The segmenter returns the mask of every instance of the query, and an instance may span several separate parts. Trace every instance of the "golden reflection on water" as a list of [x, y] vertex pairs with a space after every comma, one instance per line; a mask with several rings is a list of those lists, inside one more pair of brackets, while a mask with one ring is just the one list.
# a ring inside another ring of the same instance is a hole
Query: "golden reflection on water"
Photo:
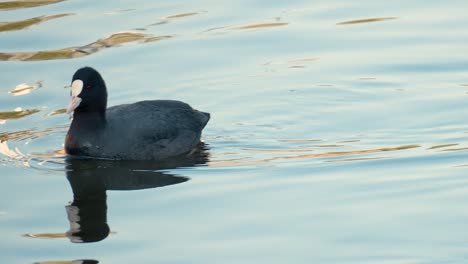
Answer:
[[98, 264], [99, 262], [98, 260], [90, 259], [76, 259], [74, 260], [62, 260], [46, 261], [34, 262], [34, 264]]
[[358, 161], [373, 160], [377, 160], [387, 158], [389, 157], [369, 157], [367, 158], [353, 158], [343, 159], [331, 160], [325, 161], [330, 163], [337, 162], [347, 162]]
[[[108, 48], [136, 42], [141, 44], [159, 41], [173, 37], [173, 35], [154, 36], [137, 32], [129, 31], [127, 32], [119, 32], [83, 46], [70, 47], [52, 50], [48, 50], [25, 52], [0, 52], [0, 61], [37, 61], [78, 58], [90, 55], [104, 49]], [[66, 13], [53, 15], [37, 17], [19, 21], [0, 23], [0, 32], [20, 30], [45, 21], [66, 16], [73, 15]], [[0, 3], [0, 9], [14, 9], [14, 7], [32, 7], [46, 4], [55, 3], [61, 1], [14, 1], [10, 2], [4, 2]], [[262, 23], [233, 27], [220, 27], [216, 29], [237, 30], [245, 30], [252, 29], [276, 27], [288, 25], [290, 23], [284, 22], [273, 22], [269, 23]], [[199, 12], [188, 12], [162, 17], [161, 21], [148, 26], [164, 24], [171, 20], [192, 16], [200, 14]], [[296, 63], [289, 68], [304, 68], [303, 63], [316, 59], [306, 58], [288, 62], [289, 63]], [[140, 30], [146, 30], [146, 27], [137, 29]]]
[[267, 23], [253, 24], [242, 26], [231, 28], [235, 30], [251, 29], [262, 28], [275, 27], [288, 25], [290, 23], [282, 22], [273, 22], [271, 23]]
[[338, 143], [349, 143], [360, 142], [360, 140], [343, 140], [341, 141], [336, 142]]
[[441, 151], [459, 151], [468, 150], [468, 147], [464, 147], [460, 148], [457, 148], [445, 149]]
[[0, 22], [0, 32], [10, 31], [21, 30], [40, 23], [57, 18], [72, 15], [71, 13], [67, 13], [65, 14], [59, 14], [55, 15], [45, 16], [36, 17], [19, 21], [9, 22]]
[[66, 108], [61, 108], [63, 109], [58, 109], [50, 113], [49, 116], [53, 116], [61, 114], [65, 114], [66, 112]]
[[96, 260], [84, 259], [77, 259], [79, 260], [63, 261], [46, 261], [36, 262], [33, 264], [96, 264], [100, 262]]
[[165, 17], [165, 19], [169, 19], [180, 18], [184, 17], [191, 16], [199, 14], [198, 12], [189, 12], [185, 13], [182, 13], [174, 15], [172, 15]]
[[[18, 160], [25, 159], [26, 156], [20, 152], [18, 148], [12, 149], [8, 146], [7, 141], [1, 141], [0, 139], [0, 153], [7, 157]], [[28, 166], [28, 162], [24, 161], [26, 162], [22, 164], [26, 165], [24, 166]]]
[[[161, 21], [153, 23], [148, 26], [154, 26], [166, 24], [171, 20], [182, 18], [190, 16], [198, 15], [200, 13], [198, 12], [185, 12], [187, 13], [183, 13], [172, 15], [171, 15], [161, 18]], [[142, 29], [145, 30], [145, 28]]]
[[104, 49], [118, 46], [134, 42], [145, 43], [158, 41], [173, 37], [171, 36], [153, 36], [137, 32], [130, 32], [121, 32], [112, 34], [104, 38], [83, 46], [77, 47], [72, 47], [61, 49], [45, 51], [27, 52], [0, 52], [0, 61], [14, 60], [25, 61], [40, 61], [44, 60], [67, 59], [76, 58], [90, 55]]
[[[24, 109], [18, 108], [13, 111], [8, 111], [0, 112], [0, 120], [20, 119], [21, 118], [34, 114], [41, 111], [38, 109]], [[0, 137], [1, 139], [1, 135], [0, 133]]]
[[460, 145], [456, 143], [454, 144], [450, 144], [436, 145], [429, 148], [427, 149], [435, 149], [454, 146]]
[[35, 139], [44, 137], [52, 133], [60, 132], [64, 132], [68, 130], [69, 125], [62, 125], [64, 126], [59, 126], [51, 128], [41, 130], [37, 130], [34, 128], [18, 131], [4, 132], [0, 133], [0, 142], [8, 141], [11, 140], [22, 141], [30, 139]]
[[52, 150], [44, 152], [32, 152], [31, 155], [32, 156], [36, 158], [43, 158], [45, 159], [53, 157], [63, 157], [66, 155], [67, 155], [64, 149], [60, 149], [56, 150]]
[[13, 89], [8, 92], [14, 96], [20, 96], [28, 94], [34, 90], [35, 90], [42, 87], [42, 81], [38, 81], [36, 86], [23, 83], [18, 85]]
[[385, 152], [398, 151], [416, 148], [422, 147], [419, 145], [414, 145], [406, 145], [395, 147], [382, 148], [374, 149], [363, 150], [347, 151], [333, 152], [319, 153], [307, 154], [291, 156], [280, 156], [263, 159], [246, 161], [219, 161], [215, 163], [209, 163], [208, 166], [217, 167], [229, 166], [257, 164], [269, 162], [277, 160], [302, 159], [316, 158], [337, 157], [355, 155], [369, 154], [376, 153]]
[[314, 142], [319, 142], [323, 140], [320, 139], [290, 139], [286, 140], [278, 140], [278, 142], [284, 142], [293, 143], [297, 143]]
[[335, 24], [337, 25], [345, 25], [356, 24], [367, 23], [383, 21], [390, 20], [398, 19], [398, 17], [380, 17], [376, 18], [361, 19], [355, 20], [345, 21], [337, 23]]
[[25, 0], [21, 1], [12, 1], [0, 2], [0, 10], [11, 10], [25, 8], [35, 7], [52, 4], [57, 3], [64, 1], [65, 0], [34, 0], [26, 1], [28, 0]]
[[66, 233], [37, 233], [35, 234], [31, 233], [27, 233], [29, 234], [24, 234], [23, 237], [37, 238], [48, 239], [52, 239], [65, 238], [67, 237]]
[[17, 147], [11, 148], [8, 143], [13, 140], [16, 141], [21, 141], [32, 140], [40, 138], [47, 136], [52, 133], [60, 132], [64, 132], [68, 130], [68, 125], [64, 126], [60, 126], [48, 129], [38, 130], [34, 128], [26, 130], [5, 132], [0, 133], [0, 154], [2, 154], [13, 161], [19, 162], [25, 166], [30, 167], [33, 160], [35, 164], [42, 165], [47, 162], [64, 163], [63, 157], [66, 155], [63, 149], [57, 150], [47, 151], [39, 153], [33, 152], [26, 155]]
[[166, 39], [172, 38], [174, 36], [167, 35], [165, 36], [161, 36], [149, 37], [145, 38], [143, 42], [145, 43], [154, 42]]
[[309, 152], [313, 150], [290, 149], [267, 149], [249, 148], [242, 148], [240, 149], [245, 151], [260, 152], [277, 153], [285, 152], [289, 153], [300, 152]]
[[312, 147], [328, 148], [343, 147], [344, 147], [344, 145], [334, 144], [325, 144], [321, 145], [312, 145]]

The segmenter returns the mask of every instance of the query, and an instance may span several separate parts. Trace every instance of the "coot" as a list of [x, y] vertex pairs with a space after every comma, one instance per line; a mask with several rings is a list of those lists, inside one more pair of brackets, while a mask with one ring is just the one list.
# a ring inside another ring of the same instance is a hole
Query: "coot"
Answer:
[[104, 80], [96, 70], [90, 67], [83, 67], [76, 71], [72, 78], [71, 91], [71, 99], [67, 109], [67, 114], [73, 113], [73, 120], [66, 136], [65, 145], [66, 152], [71, 155], [124, 160], [160, 160], [189, 153], [200, 146], [201, 131], [206, 125], [210, 118], [210, 114], [196, 110], [184, 102], [169, 100], [154, 100], [142, 101], [131, 104], [119, 105], [107, 108], [107, 90]]

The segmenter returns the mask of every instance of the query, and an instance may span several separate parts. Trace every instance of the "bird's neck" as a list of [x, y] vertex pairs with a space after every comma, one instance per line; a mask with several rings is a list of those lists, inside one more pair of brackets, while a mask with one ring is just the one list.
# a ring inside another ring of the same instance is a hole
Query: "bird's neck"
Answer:
[[73, 120], [71, 125], [72, 127], [76, 127], [76, 131], [85, 131], [87, 130], [96, 131], [100, 129], [104, 129], [106, 125], [106, 119], [105, 112], [101, 113], [102, 112], [74, 112], [73, 116]]

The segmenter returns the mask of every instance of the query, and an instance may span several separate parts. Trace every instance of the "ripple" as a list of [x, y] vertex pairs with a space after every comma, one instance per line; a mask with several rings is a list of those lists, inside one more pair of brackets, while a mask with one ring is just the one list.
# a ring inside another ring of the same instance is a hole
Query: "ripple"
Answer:
[[258, 152], [263, 152], [276, 153], [287, 152], [285, 153], [303, 152], [310, 152], [311, 150], [292, 149], [268, 149], [250, 148], [241, 148], [241, 150], [247, 151]]
[[463, 147], [459, 148], [457, 148], [445, 149], [441, 151], [463, 151], [468, 150], [468, 147]]
[[63, 165], [65, 164], [65, 160], [66, 156], [64, 150], [49, 151], [41, 153], [34, 152], [29, 154], [23, 154], [18, 147], [11, 149], [6, 141], [0, 143], [0, 154], [2, 154], [7, 158], [1, 159], [2, 163], [15, 164], [25, 167], [42, 170], [53, 171], [64, 171]]
[[286, 140], [278, 140], [278, 142], [282, 142], [297, 143], [315, 142], [319, 142], [323, 140], [319, 139], [288, 139]]
[[336, 162], [343, 162], [360, 161], [373, 160], [377, 160], [387, 158], [389, 157], [370, 157], [366, 158], [351, 158], [345, 159], [329, 160], [325, 162], [331, 162], [329, 163]]
[[457, 143], [453, 144], [449, 144], [437, 145], [427, 148], [430, 149], [436, 149], [448, 147], [460, 145]]
[[292, 59], [286, 60], [276, 60], [267, 62], [263, 64], [263, 66], [268, 67], [281, 66], [285, 66], [289, 68], [304, 68], [310, 63], [316, 62], [320, 59], [316, 57], [305, 57], [303, 58]]
[[14, 96], [20, 96], [28, 94], [32, 92], [32, 91], [42, 87], [42, 81], [38, 81], [37, 84], [38, 85], [31, 85], [24, 83], [18, 85], [13, 89], [8, 92]]
[[289, 23], [287, 22], [269, 22], [265, 23], [258, 23], [239, 26], [235, 26], [231, 25], [214, 27], [208, 29], [202, 32], [209, 32], [215, 34], [222, 34], [226, 33], [230, 31], [239, 30], [249, 30], [266, 28], [279, 27], [289, 25]]
[[[148, 27], [161, 25], [169, 23], [169, 21], [177, 19], [183, 18], [200, 14], [200, 12], [187, 12], [185, 13], [181, 13], [173, 15], [171, 15], [161, 18], [160, 21], [150, 24]], [[144, 29], [145, 31], [145, 28]]]
[[28, 140], [25, 144], [29, 144], [29, 140], [33, 140], [47, 136], [54, 133], [67, 131], [68, 126], [59, 126], [57, 127], [41, 130], [34, 129], [34, 128], [26, 130], [18, 131], [4, 132], [0, 133], [0, 153], [5, 157], [0, 160], [2, 163], [15, 164], [26, 167], [38, 169], [55, 170], [63, 171], [63, 165], [65, 162], [66, 155], [63, 149], [40, 152], [24, 153], [17, 147], [10, 147], [9, 142], [14, 141], [24, 141]]
[[115, 33], [86, 45], [77, 47], [70, 47], [61, 49], [44, 51], [26, 52], [0, 52], [0, 61], [39, 61], [63, 59], [72, 59], [87, 56], [107, 48], [115, 47], [135, 42], [142, 43], [146, 43], [158, 41], [173, 37], [171, 36], [154, 36], [136, 32], [128, 31], [126, 32], [121, 32]]
[[359, 142], [362, 140], [343, 140], [341, 141], [336, 142], [338, 143], [352, 143]]
[[336, 144], [323, 144], [319, 145], [310, 145], [310, 147], [328, 148], [334, 148], [343, 147], [346, 145]]
[[338, 25], [343, 25], [358, 24], [365, 23], [378, 22], [382, 21], [398, 19], [398, 17], [380, 17], [376, 18], [372, 18], [353, 20], [345, 21], [337, 23], [335, 24]]
[[66, 16], [72, 15], [74, 14], [68, 13], [63, 13], [65, 14], [61, 14], [46, 16], [42, 16], [18, 21], [10, 22], [1, 22], [0, 25], [0, 32], [11, 31], [23, 30], [33, 25], [36, 25], [46, 21]]
[[64, 1], [64, 0], [32, 0], [28, 1], [14, 1], [0, 2], [0, 10], [11, 10], [24, 8], [28, 8], [41, 6], [46, 5], [58, 3]]
[[198, 12], [188, 12], [186, 13], [179, 13], [181, 14], [171, 15], [164, 18], [168, 19], [180, 18], [184, 17], [191, 16], [199, 14]]
[[0, 144], [0, 153], [10, 158], [15, 159], [21, 159], [25, 157], [25, 155], [20, 152], [18, 148], [12, 149], [9, 147], [6, 141], [1, 141]]
[[102, 13], [105, 15], [115, 15], [124, 13], [129, 12], [136, 11], [136, 9], [132, 8], [128, 8], [130, 9], [125, 9], [113, 11]]
[[253, 24], [242, 26], [240, 26], [232, 28], [234, 30], [241, 30], [250, 29], [267, 28], [274, 27], [285, 26], [289, 24], [290, 23], [284, 22], [273, 22], [271, 23], [267, 23]]
[[7, 141], [12, 140], [21, 141], [31, 139], [35, 139], [39, 138], [44, 137], [52, 133], [60, 132], [64, 132], [68, 130], [68, 125], [61, 125], [63, 126], [58, 126], [51, 128], [40, 130], [33, 128], [19, 131], [15, 131], [5, 132], [0, 133], [0, 141]]
[[59, 109], [55, 110], [49, 114], [49, 116], [53, 116], [63, 114], [67, 113], [66, 112], [66, 108], [61, 108], [63, 109]]
[[174, 36], [167, 35], [165, 36], [161, 36], [149, 37], [147, 38], [142, 42], [146, 43], [160, 41], [166, 39], [172, 38]]
[[[232, 166], [241, 165], [247, 165], [265, 163], [280, 160], [300, 159], [323, 158], [343, 157], [347, 156], [360, 155], [377, 153], [386, 152], [400, 151], [405, 150], [422, 147], [419, 145], [413, 144], [415, 145], [405, 145], [394, 147], [389, 147], [374, 149], [359, 150], [349, 151], [342, 151], [319, 153], [308, 154], [289, 156], [279, 156], [263, 159], [243, 161], [222, 162], [214, 163], [210, 163], [209, 166], [216, 167]], [[351, 159], [347, 159], [347, 161], [351, 161]], [[360, 159], [353, 159], [356, 160], [362, 160]]]
[[[12, 111], [8, 111], [0, 112], [0, 120], [4, 120], [19, 119], [36, 113], [41, 111], [38, 109], [23, 109], [19, 107]], [[0, 137], [1, 139], [1, 135]]]
[[65, 233], [27, 233], [29, 234], [24, 234], [23, 237], [35, 238], [50, 239], [65, 238], [67, 237]]
[[99, 261], [91, 259], [79, 259], [75, 260], [70, 260], [54, 261], [44, 261], [36, 262], [33, 264], [95, 264], [99, 263]]
[[40, 169], [54, 170], [59, 171], [64, 171], [63, 166], [66, 162], [65, 160], [67, 155], [64, 149], [60, 149], [58, 150], [54, 150], [43, 152], [33, 152], [30, 154], [30, 158], [28, 162], [29, 167]]

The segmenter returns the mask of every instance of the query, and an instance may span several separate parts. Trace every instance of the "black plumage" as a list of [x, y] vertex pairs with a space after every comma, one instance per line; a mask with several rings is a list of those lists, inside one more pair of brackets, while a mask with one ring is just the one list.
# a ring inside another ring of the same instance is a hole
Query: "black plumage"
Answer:
[[210, 119], [210, 114], [196, 110], [184, 102], [169, 100], [156, 100], [142, 101], [131, 104], [119, 105], [107, 108], [107, 90], [104, 80], [97, 71], [89, 67], [80, 68], [73, 76], [72, 83], [72, 97], [67, 112], [73, 112], [73, 120], [66, 137], [65, 144], [65, 149], [68, 154], [101, 158], [128, 160], [160, 160], [188, 153], [200, 145], [200, 138], [202, 130]]

